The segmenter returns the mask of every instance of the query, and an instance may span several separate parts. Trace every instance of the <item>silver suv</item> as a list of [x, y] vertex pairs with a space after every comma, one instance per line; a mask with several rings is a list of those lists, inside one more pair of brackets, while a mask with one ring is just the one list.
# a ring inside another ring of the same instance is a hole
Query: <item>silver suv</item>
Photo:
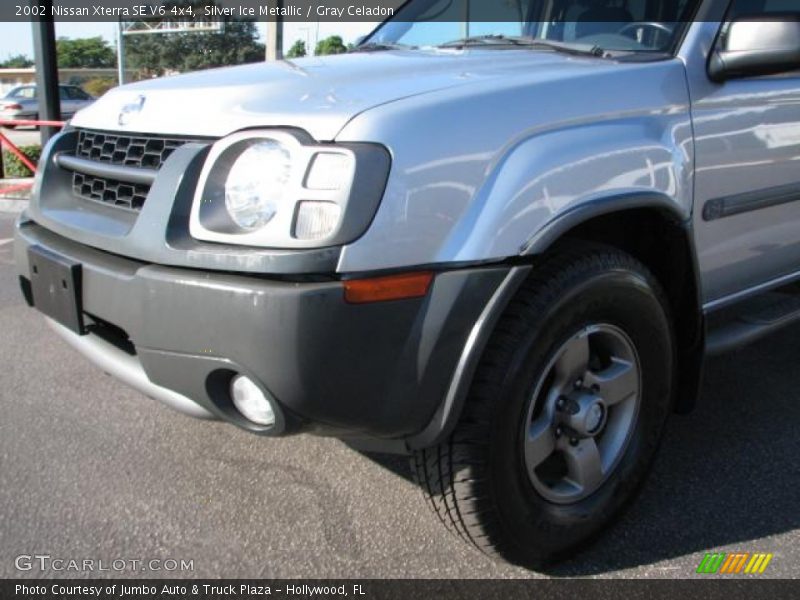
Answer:
[[59, 335], [103, 369], [145, 393], [193, 416], [221, 419], [263, 437], [306, 433], [338, 437], [361, 449], [410, 454], [421, 487], [446, 526], [483, 551], [533, 568], [571, 554], [617, 516], [645, 479], [670, 412], [690, 410], [696, 398], [705, 356], [740, 346], [800, 318], [800, 21], [795, 0], [529, 0], [496, 4], [496, 14], [465, 23], [463, 2], [412, 0], [348, 55], [252, 65], [149, 81], [113, 90], [74, 118], [44, 151], [33, 200], [17, 225], [15, 251], [23, 294]]

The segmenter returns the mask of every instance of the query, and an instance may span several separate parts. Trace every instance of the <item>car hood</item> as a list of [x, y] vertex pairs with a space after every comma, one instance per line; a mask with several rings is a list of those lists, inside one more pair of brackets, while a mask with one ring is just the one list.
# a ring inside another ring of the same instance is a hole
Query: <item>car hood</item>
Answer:
[[324, 57], [316, 57], [211, 70], [135, 83], [111, 90], [92, 105], [76, 114], [72, 121], [76, 127], [149, 133], [219, 137], [240, 129], [263, 126], [285, 126], [306, 129], [316, 140], [332, 140], [348, 122], [360, 113], [380, 105], [414, 96], [494, 78], [519, 76], [521, 68], [528, 74], [532, 68], [552, 72], [569, 66], [585, 68], [597, 60], [572, 57], [551, 52], [499, 50], [465, 51], [400, 51], [361, 53]]

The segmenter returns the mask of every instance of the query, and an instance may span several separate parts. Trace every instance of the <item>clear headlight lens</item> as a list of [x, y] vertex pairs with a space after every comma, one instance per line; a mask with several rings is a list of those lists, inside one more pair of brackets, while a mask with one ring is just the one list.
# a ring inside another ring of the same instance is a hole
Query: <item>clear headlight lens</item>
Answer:
[[348, 243], [362, 234], [372, 221], [385, 188], [391, 162], [388, 151], [376, 143], [317, 143], [302, 132], [276, 129], [245, 130], [228, 135], [210, 146], [198, 178], [189, 220], [189, 234], [198, 241], [262, 248], [287, 249], [309, 249]]
[[287, 183], [290, 177], [292, 165], [290, 152], [280, 142], [272, 140], [264, 140], [255, 143], [242, 152], [232, 165], [225, 182], [225, 207], [233, 222], [243, 229], [250, 231], [262, 228], [270, 222], [276, 214], [283, 199]]

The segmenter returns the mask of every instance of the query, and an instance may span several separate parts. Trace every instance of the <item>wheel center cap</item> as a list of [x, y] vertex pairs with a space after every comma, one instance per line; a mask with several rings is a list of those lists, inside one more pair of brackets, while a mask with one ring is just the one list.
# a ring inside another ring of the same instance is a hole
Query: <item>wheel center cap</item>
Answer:
[[600, 432], [605, 425], [607, 417], [607, 410], [602, 398], [592, 393], [581, 393], [572, 398], [566, 405], [561, 422], [574, 432], [578, 437], [585, 438], [594, 436]]
[[604, 421], [605, 413], [604, 408], [600, 402], [596, 402], [588, 409], [585, 421], [587, 433], [592, 434], [596, 433], [601, 427]]

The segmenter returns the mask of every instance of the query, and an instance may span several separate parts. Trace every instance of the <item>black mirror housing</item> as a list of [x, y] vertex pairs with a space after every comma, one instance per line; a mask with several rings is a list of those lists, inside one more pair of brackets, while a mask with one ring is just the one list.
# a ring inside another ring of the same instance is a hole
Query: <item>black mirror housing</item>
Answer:
[[714, 81], [720, 82], [730, 79], [743, 77], [776, 74], [800, 69], [800, 19], [795, 15], [771, 15], [767, 18], [751, 17], [738, 18], [729, 24], [726, 32], [721, 35], [710, 58], [708, 67], [709, 77]]

